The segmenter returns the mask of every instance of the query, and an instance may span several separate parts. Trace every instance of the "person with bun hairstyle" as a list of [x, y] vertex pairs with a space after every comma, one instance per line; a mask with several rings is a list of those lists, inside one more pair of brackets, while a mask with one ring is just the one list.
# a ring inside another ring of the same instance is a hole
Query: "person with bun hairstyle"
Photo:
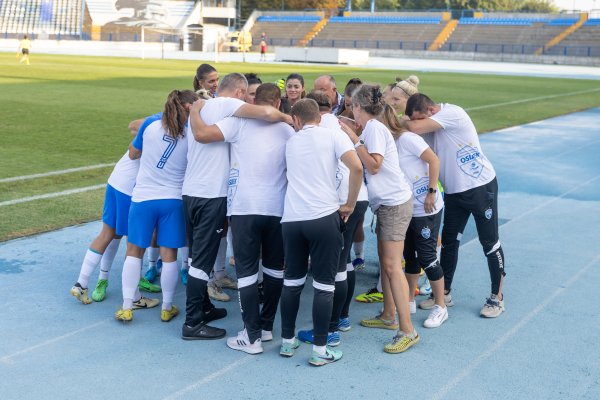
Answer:
[[[390, 353], [401, 353], [418, 343], [420, 338], [411, 321], [409, 306], [408, 284], [402, 268], [402, 257], [406, 232], [411, 220], [413, 211], [412, 192], [404, 174], [400, 168], [397, 149], [389, 129], [377, 119], [385, 112], [394, 114], [391, 107], [383, 103], [379, 86], [363, 85], [352, 97], [353, 113], [358, 124], [364, 128], [360, 138], [345, 124], [343, 128], [353, 142], [366, 171], [365, 176], [370, 206], [377, 219], [376, 231], [384, 297], [384, 311], [373, 318], [361, 321], [361, 325], [368, 327], [398, 330], [392, 341], [384, 346], [384, 351]], [[395, 318], [396, 310], [399, 318]]]
[[136, 136], [130, 147], [129, 155], [131, 159], [140, 158], [140, 164], [135, 186], [133, 190], [128, 221], [128, 244], [122, 275], [123, 306], [115, 314], [116, 319], [122, 321], [132, 321], [134, 308], [149, 308], [157, 305], [158, 301], [153, 299], [145, 304], [135, 304], [140, 302], [138, 287], [141, 271], [143, 254], [150, 244], [155, 227], [157, 231], [157, 242], [159, 246], [163, 263], [161, 282], [163, 297], [161, 320], [167, 323], [180, 313], [173, 301], [178, 279], [177, 249], [186, 245], [182, 196], [182, 187], [187, 164], [187, 141], [185, 131], [191, 105], [199, 98], [195, 92], [188, 90], [173, 90], [168, 96], [161, 119], [152, 122]]

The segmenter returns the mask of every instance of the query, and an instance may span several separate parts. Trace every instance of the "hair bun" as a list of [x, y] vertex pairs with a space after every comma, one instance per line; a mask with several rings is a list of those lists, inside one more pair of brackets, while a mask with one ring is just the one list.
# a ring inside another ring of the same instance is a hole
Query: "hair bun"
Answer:
[[372, 90], [373, 104], [375, 104], [379, 103], [382, 97], [382, 92], [380, 91], [378, 86], [374, 86]]
[[415, 86], [418, 86], [420, 82], [419, 78], [418, 77], [414, 75], [411, 75], [405, 80]]

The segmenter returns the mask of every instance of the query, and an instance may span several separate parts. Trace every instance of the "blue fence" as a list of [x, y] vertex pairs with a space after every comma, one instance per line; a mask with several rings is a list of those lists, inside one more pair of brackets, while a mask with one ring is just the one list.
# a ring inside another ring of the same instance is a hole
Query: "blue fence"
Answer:
[[[313, 39], [306, 45], [310, 47], [330, 47], [337, 48], [370, 49], [407, 50], [427, 50], [431, 43], [420, 41], [391, 41], [369, 40], [335, 40]], [[463, 43], [454, 43], [450, 42], [445, 44], [440, 51], [480, 53], [511, 54], [532, 54], [542, 46], [538, 45], [516, 44]], [[586, 57], [600, 57], [600, 45], [596, 46], [556, 46], [542, 53], [546, 55], [552, 55]], [[267, 43], [271, 46], [295, 46], [299, 44], [300, 39], [267, 38]], [[258, 44], [260, 40], [253, 40], [253, 44]]]

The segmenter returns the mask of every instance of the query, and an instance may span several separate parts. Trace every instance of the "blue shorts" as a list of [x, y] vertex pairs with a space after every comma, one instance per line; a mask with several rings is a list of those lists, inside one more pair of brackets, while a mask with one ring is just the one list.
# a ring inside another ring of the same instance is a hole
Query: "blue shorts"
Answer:
[[132, 202], [129, 214], [129, 231], [128, 242], [142, 248], [146, 248], [150, 246], [154, 229], [157, 228], [157, 243], [159, 247], [165, 247], [175, 249], [186, 246], [186, 232], [182, 200], [172, 199], [164, 199], [160, 200], [150, 200], [139, 202]]
[[131, 201], [131, 197], [115, 189], [111, 185], [107, 184], [105, 196], [102, 220], [104, 223], [114, 229], [116, 234], [122, 236], [128, 236], [128, 218]]

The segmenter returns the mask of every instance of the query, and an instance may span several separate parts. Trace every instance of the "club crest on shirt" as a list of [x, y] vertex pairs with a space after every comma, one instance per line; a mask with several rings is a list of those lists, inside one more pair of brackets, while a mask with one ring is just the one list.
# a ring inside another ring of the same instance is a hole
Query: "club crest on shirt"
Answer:
[[231, 205], [236, 192], [239, 178], [239, 169], [235, 168], [231, 168], [228, 180], [228, 185], [227, 206], [230, 207]]
[[428, 193], [429, 183], [429, 177], [425, 176], [416, 180], [413, 184], [413, 191], [415, 199], [421, 204], [424, 204], [425, 199]]
[[430, 228], [426, 227], [424, 227], [421, 231], [421, 236], [425, 239], [429, 239], [431, 236], [431, 232]]
[[457, 163], [462, 172], [474, 178], [478, 178], [481, 174], [483, 169], [483, 165], [481, 161], [482, 156], [479, 150], [475, 147], [466, 145], [458, 151], [456, 157]]
[[491, 208], [488, 209], [484, 211], [486, 212], [484, 214], [486, 219], [490, 220], [492, 218], [493, 212]]

